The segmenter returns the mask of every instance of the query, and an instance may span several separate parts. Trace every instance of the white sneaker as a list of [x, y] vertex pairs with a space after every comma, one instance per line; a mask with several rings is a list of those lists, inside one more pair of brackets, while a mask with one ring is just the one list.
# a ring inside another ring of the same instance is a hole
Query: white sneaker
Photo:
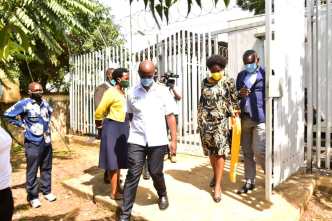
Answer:
[[56, 196], [54, 194], [50, 193], [45, 195], [44, 194], [44, 198], [50, 202], [52, 202], [56, 200]]
[[39, 199], [37, 198], [38, 199], [34, 199], [29, 201], [31, 206], [33, 207], [31, 208], [39, 208], [41, 205], [41, 203]]

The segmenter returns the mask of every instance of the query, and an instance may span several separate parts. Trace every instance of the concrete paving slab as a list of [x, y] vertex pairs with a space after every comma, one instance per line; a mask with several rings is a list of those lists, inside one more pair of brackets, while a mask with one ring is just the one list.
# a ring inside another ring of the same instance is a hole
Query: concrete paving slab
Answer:
[[[152, 184], [152, 180], [140, 180], [139, 186], [132, 214], [135, 220], [164, 221], [212, 221], [216, 220], [231, 221], [267, 221], [271, 220], [294, 221], [300, 219], [302, 205], [299, 205], [305, 200], [303, 196], [311, 194], [309, 185], [314, 185], [314, 177], [306, 177], [291, 182], [291, 187], [286, 186], [273, 194], [272, 203], [268, 202], [264, 200], [264, 176], [261, 170], [258, 170], [257, 179], [257, 188], [252, 194], [237, 195], [236, 190], [242, 185], [243, 173], [243, 167], [241, 164], [238, 172], [237, 183], [234, 184], [229, 181], [229, 164], [226, 165], [223, 184], [223, 190], [222, 201], [218, 204], [213, 201], [209, 184], [212, 173], [208, 158], [181, 154], [177, 156], [178, 162], [173, 164], [165, 160], [165, 175], [166, 183], [170, 205], [168, 209], [164, 211], [159, 211], [157, 203], [157, 194]], [[113, 210], [117, 210], [122, 203], [110, 199], [110, 187], [103, 183], [103, 172], [94, 168], [79, 177], [64, 181], [63, 185], [77, 193]], [[301, 182], [309, 186], [305, 188], [299, 188], [292, 182]], [[284, 194], [285, 190], [288, 193], [293, 192], [299, 193], [295, 196], [299, 201], [292, 201], [293, 195]]]

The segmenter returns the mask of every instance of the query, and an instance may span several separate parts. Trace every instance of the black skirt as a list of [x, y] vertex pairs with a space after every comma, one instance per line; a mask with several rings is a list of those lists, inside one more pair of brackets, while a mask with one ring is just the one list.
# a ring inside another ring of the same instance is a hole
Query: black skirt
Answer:
[[129, 134], [129, 122], [126, 118], [126, 122], [120, 122], [105, 118], [103, 122], [102, 133], [101, 138], [99, 160], [99, 167], [103, 169], [108, 170], [126, 169], [128, 164], [128, 146], [127, 141]]

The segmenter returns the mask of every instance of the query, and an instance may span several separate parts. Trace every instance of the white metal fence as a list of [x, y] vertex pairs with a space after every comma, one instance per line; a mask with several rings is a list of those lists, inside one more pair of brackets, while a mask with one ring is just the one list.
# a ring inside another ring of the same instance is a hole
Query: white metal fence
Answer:
[[331, 169], [331, 157], [332, 153], [331, 148], [332, 116], [332, 42], [332, 4], [330, 0], [326, 1], [320, 1], [308, 0], [307, 3], [307, 26], [306, 69], [307, 106], [307, 145], [306, 158], [310, 167], [313, 166], [320, 168]]

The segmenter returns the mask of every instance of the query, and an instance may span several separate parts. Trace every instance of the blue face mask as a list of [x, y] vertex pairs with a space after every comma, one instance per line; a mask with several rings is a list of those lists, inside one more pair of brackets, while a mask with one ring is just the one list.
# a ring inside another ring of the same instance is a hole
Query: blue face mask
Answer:
[[246, 64], [245, 66], [245, 70], [249, 72], [250, 73], [254, 73], [256, 71], [257, 67], [258, 67], [256, 63], [251, 63], [253, 64]]
[[153, 84], [154, 80], [153, 78], [141, 78], [141, 84], [145, 87], [149, 87]]
[[111, 85], [114, 86], [116, 85], [116, 80], [112, 79], [110, 82]]

